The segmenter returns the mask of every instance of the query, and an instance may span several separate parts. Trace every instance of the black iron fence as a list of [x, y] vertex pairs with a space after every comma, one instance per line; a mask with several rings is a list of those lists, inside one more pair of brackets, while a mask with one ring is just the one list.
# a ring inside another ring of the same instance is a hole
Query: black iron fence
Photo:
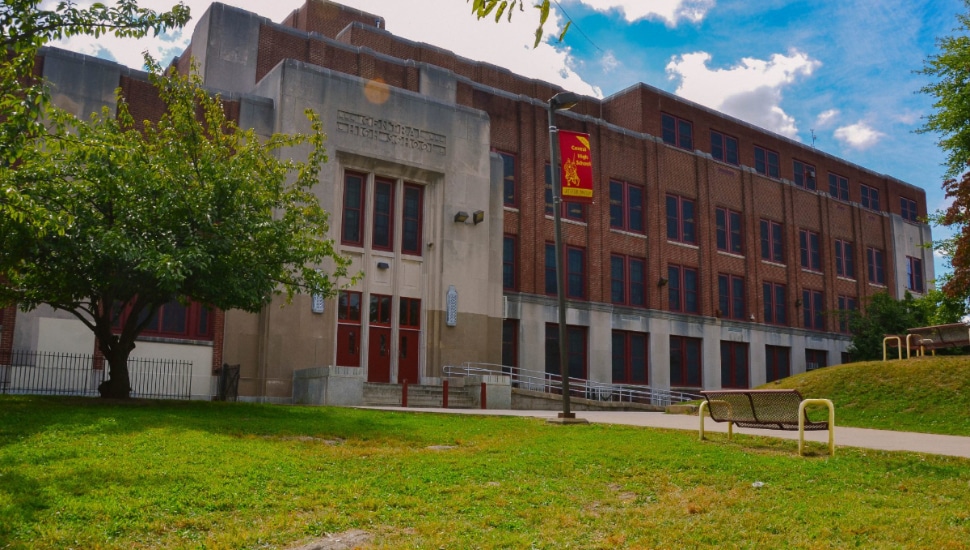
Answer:
[[[13, 350], [8, 358], [0, 358], [0, 393], [95, 396], [99, 396], [98, 386], [109, 377], [107, 361], [88, 355], [35, 351]], [[132, 389], [131, 396], [138, 398], [189, 399], [191, 395], [192, 365], [191, 361], [163, 359], [130, 358], [128, 362], [129, 379]]]

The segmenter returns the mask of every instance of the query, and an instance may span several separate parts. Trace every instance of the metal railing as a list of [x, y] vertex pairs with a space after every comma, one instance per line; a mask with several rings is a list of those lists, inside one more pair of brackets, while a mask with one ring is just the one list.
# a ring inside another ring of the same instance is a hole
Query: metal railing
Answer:
[[[638, 403], [665, 406], [681, 402], [701, 399], [700, 395], [685, 392], [652, 388], [648, 386], [614, 384], [569, 377], [570, 396], [599, 401]], [[506, 375], [510, 377], [513, 388], [553, 394], [561, 394], [562, 388], [561, 375], [497, 364], [466, 362], [459, 366], [444, 366], [443, 371], [446, 376], [491, 375]]]
[[[54, 395], [99, 396], [98, 386], [109, 377], [106, 361], [100, 358], [96, 359], [91, 355], [22, 350], [15, 350], [10, 353], [9, 360], [0, 364], [0, 393]], [[130, 358], [128, 362], [129, 378], [132, 389], [131, 398], [190, 399], [191, 393], [192, 365], [191, 361], [147, 358]]]

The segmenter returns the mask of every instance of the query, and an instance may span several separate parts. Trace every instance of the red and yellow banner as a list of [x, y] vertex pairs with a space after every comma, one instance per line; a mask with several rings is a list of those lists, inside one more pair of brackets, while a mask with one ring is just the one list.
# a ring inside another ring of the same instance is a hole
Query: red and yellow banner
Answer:
[[592, 203], [593, 199], [593, 178], [589, 134], [559, 130], [559, 143], [562, 166], [561, 183], [561, 197], [563, 201]]

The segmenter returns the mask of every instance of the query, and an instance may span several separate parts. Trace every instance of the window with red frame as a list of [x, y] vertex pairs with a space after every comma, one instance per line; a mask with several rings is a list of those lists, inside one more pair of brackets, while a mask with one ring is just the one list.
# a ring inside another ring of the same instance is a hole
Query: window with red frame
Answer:
[[675, 265], [668, 265], [668, 290], [670, 310], [675, 312], [690, 313], [699, 313], [698, 286], [697, 269]]
[[667, 235], [668, 240], [692, 244], [696, 244], [696, 235], [695, 202], [691, 199], [684, 198], [676, 195], [667, 194], [666, 199]]
[[517, 179], [517, 174], [516, 157], [514, 154], [501, 151], [494, 151], [501, 157], [503, 165], [503, 205], [515, 208], [518, 204], [518, 191], [516, 183]]
[[388, 327], [391, 325], [391, 319], [392, 297], [388, 295], [371, 294], [369, 302], [369, 322], [373, 325]]
[[[180, 339], [209, 341], [213, 339], [212, 318], [212, 310], [197, 302], [191, 302], [185, 305], [173, 300], [160, 307], [158, 311], [154, 314], [139, 336], [144, 337], [160, 337]], [[130, 314], [130, 306], [121, 307], [116, 305], [113, 328], [119, 332]]]
[[403, 189], [402, 223], [401, 250], [403, 254], [421, 256], [423, 252], [422, 240], [423, 208], [423, 187], [412, 184], [404, 184]]
[[790, 357], [790, 347], [765, 345], [766, 382], [770, 382], [791, 376]]
[[852, 243], [842, 240], [836, 238], [835, 244], [836, 273], [839, 276], [855, 279], [854, 256], [854, 248]]
[[[586, 297], [585, 287], [586, 283], [585, 264], [585, 249], [581, 247], [567, 246], [565, 248], [565, 257], [564, 261], [566, 282], [566, 297], [576, 299], [582, 299]], [[547, 294], [555, 295], [557, 291], [557, 284], [555, 260], [555, 246], [551, 243], [546, 243], [545, 266], [545, 288]]]
[[829, 194], [833, 197], [847, 201], [849, 200], [848, 181], [846, 177], [831, 173], [828, 174], [829, 181]]
[[720, 207], [716, 209], [716, 244], [718, 249], [735, 254], [743, 254], [742, 223], [742, 213]]
[[645, 230], [644, 211], [644, 191], [642, 186], [619, 181], [611, 180], [609, 184], [610, 202], [610, 228], [643, 234]]
[[510, 367], [514, 368], [518, 367], [518, 343], [519, 321], [516, 319], [503, 319], [502, 342], [502, 365], [506, 367]]
[[372, 248], [379, 250], [391, 250], [393, 246], [392, 236], [393, 232], [393, 189], [394, 183], [388, 180], [376, 179], [374, 185]]
[[[561, 214], [562, 218], [579, 222], [586, 222], [586, 213], [585, 204], [574, 202], [561, 201]], [[551, 216], [554, 214], [553, 207], [553, 199], [552, 176], [550, 166], [547, 162], [544, 169], [545, 183], [545, 214]]]
[[361, 174], [347, 172], [344, 177], [344, 187], [341, 242], [345, 244], [359, 246], [363, 244], [364, 210], [364, 190], [366, 178]]
[[863, 207], [878, 211], [880, 210], [879, 191], [875, 188], [864, 184], [860, 185], [861, 197], [861, 203]]
[[[567, 368], [571, 378], [587, 379], [587, 328], [579, 326], [566, 326], [566, 340]], [[559, 325], [554, 323], [546, 323], [545, 328], [545, 368], [547, 374], [560, 374], [559, 333]]]
[[669, 336], [669, 343], [670, 387], [679, 387], [698, 388], [702, 387], [702, 370], [701, 339], [681, 336]]
[[505, 233], [503, 241], [503, 289], [513, 291], [518, 290], [517, 281], [517, 259], [518, 251], [517, 236]]
[[644, 385], [648, 383], [648, 335], [644, 333], [616, 330], [612, 330], [612, 383], [617, 384], [629, 384]]
[[871, 247], [867, 247], [867, 262], [868, 282], [878, 284], [885, 285], [886, 281], [884, 262], [884, 251]]
[[362, 293], [353, 291], [340, 291], [337, 300], [337, 316], [338, 320], [336, 353], [337, 365], [347, 367], [359, 367], [361, 354], [360, 350], [361, 338], [361, 317]]
[[762, 259], [778, 263], [784, 263], [784, 245], [782, 225], [775, 221], [760, 219], [761, 255]]
[[643, 259], [614, 254], [611, 258], [611, 302], [620, 305], [627, 305], [644, 307], [646, 303], [645, 288], [645, 263]]
[[756, 172], [767, 176], [776, 178], [780, 177], [780, 170], [779, 153], [759, 146], [754, 146], [755, 168]]
[[813, 231], [803, 229], [799, 231], [799, 240], [801, 264], [802, 268], [814, 271], [821, 271], [820, 248], [820, 238], [818, 233]]
[[838, 299], [839, 321], [839, 331], [845, 333], [850, 333], [850, 327], [849, 323], [854, 312], [857, 311], [858, 307], [857, 299], [852, 297], [844, 296], [839, 296]]
[[924, 293], [924, 280], [923, 275], [922, 260], [917, 258], [906, 256], [907, 278], [907, 289], [915, 292]]
[[764, 323], [783, 325], [787, 324], [786, 293], [786, 289], [785, 285], [766, 281], [763, 285]]
[[743, 342], [725, 341], [721, 340], [721, 386], [724, 388], [740, 388], [745, 389], [749, 387], [748, 344]]
[[[805, 353], [806, 367], [806, 371], [810, 371], [827, 366], [827, 356], [828, 352], [826, 350], [810, 349], [806, 348]], [[843, 363], [848, 363], [849, 362], [847, 355], [843, 353]]]
[[714, 159], [734, 165], [739, 165], [738, 142], [736, 138], [711, 130], [711, 154]]
[[664, 113], [662, 115], [662, 138], [664, 142], [688, 150], [693, 150], [692, 127], [692, 122]]
[[419, 329], [421, 325], [420, 321], [421, 305], [421, 300], [416, 298], [399, 297], [399, 327], [406, 328]]
[[822, 292], [815, 290], [809, 290], [805, 289], [802, 293], [802, 298], [803, 320], [804, 328], [818, 330], [825, 330], [823, 312], [824, 305]]
[[816, 190], [817, 185], [816, 180], [816, 174], [815, 167], [811, 165], [798, 160], [793, 160], [793, 167], [794, 183], [800, 187], [811, 190]]
[[917, 205], [915, 201], [901, 196], [900, 200], [901, 216], [906, 220], [914, 222], [918, 222]]
[[728, 319], [734, 319], [743, 320], [745, 315], [744, 284], [744, 278], [740, 276], [723, 274], [719, 274], [718, 279], [719, 301], [719, 308], [721, 316]]

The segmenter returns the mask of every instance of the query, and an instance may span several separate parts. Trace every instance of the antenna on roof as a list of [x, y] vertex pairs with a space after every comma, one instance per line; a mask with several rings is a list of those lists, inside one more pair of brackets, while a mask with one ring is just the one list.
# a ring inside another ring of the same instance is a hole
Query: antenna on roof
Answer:
[[816, 136], [814, 129], [810, 129], [811, 136], [812, 140], [812, 145], [811, 145], [813, 149], [815, 148]]

